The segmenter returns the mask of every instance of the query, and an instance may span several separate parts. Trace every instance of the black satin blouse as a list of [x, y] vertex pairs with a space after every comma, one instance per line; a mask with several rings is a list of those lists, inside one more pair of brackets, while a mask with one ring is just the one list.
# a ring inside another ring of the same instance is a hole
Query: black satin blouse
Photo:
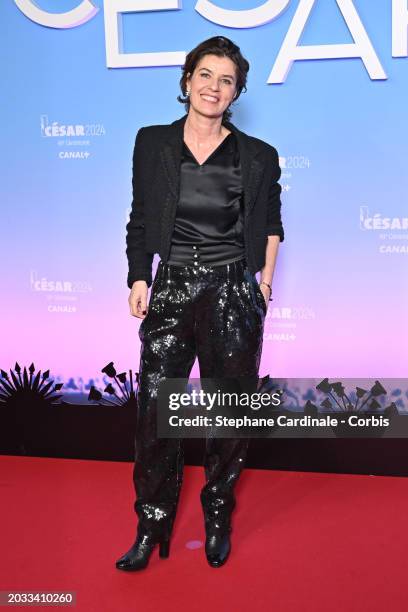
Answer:
[[180, 196], [177, 206], [175, 223], [168, 263], [175, 265], [197, 265], [201, 262], [221, 265], [244, 258], [242, 179], [238, 148], [235, 135], [231, 132], [200, 166], [185, 142], [183, 146], [180, 173]]

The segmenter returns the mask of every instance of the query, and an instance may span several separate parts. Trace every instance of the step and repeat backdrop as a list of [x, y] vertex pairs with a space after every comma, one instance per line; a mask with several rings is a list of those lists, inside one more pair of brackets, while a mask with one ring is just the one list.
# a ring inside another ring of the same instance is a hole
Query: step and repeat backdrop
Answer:
[[[242, 130], [275, 145], [280, 155], [284, 241], [280, 244], [273, 285], [274, 296], [265, 321], [264, 346], [260, 374], [278, 377], [406, 377], [408, 358], [408, 245], [407, 174], [408, 12], [407, 1], [333, 0], [92, 0], [3, 0], [1, 7], [2, 91], [1, 272], [1, 369], [23, 367], [50, 372], [54, 381], [64, 382], [64, 392], [85, 395], [92, 385], [104, 387], [104, 367], [113, 361], [117, 372], [138, 370], [140, 351], [138, 332], [140, 320], [129, 315], [125, 237], [132, 199], [132, 155], [136, 131], [143, 125], [171, 123], [186, 112], [177, 99], [182, 66], [186, 53], [201, 41], [222, 34], [237, 43], [250, 63], [247, 90], [233, 107], [232, 122]], [[191, 375], [199, 375], [196, 361]]]

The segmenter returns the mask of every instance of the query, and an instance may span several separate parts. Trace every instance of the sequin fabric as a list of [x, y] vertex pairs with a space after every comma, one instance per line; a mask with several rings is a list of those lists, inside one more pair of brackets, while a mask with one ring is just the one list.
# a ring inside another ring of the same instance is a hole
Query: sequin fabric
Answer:
[[[133, 476], [136, 495], [135, 509], [141, 526], [158, 535], [172, 526], [176, 513], [182, 480], [184, 460], [182, 440], [157, 438], [156, 431], [157, 391], [161, 378], [188, 378], [196, 357], [198, 358], [201, 377], [225, 377], [258, 376], [262, 348], [264, 320], [267, 308], [256, 278], [247, 268], [245, 260], [241, 260], [218, 266], [200, 263], [191, 266], [181, 267], [159, 262], [150, 297], [148, 312], [139, 327], [141, 353], [139, 370], [138, 409], [135, 445], [135, 459]], [[208, 437], [204, 461], [206, 483], [201, 492], [201, 501], [207, 527], [214, 529], [225, 529], [228, 525], [231, 512], [235, 506], [234, 487], [244, 466], [248, 445], [248, 439]]]

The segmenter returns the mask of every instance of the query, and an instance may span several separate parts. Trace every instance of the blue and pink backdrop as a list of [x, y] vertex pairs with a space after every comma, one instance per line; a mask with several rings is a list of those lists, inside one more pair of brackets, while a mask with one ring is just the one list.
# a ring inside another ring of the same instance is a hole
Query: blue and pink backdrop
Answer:
[[[125, 231], [131, 205], [131, 167], [135, 133], [143, 125], [172, 122], [186, 112], [177, 99], [184, 55], [202, 40], [221, 33], [236, 42], [250, 62], [247, 90], [233, 108], [233, 124], [275, 146], [280, 154], [284, 240], [280, 245], [273, 285], [274, 299], [267, 314], [260, 374], [281, 377], [406, 377], [408, 356], [407, 296], [408, 216], [407, 206], [408, 80], [407, 39], [407, 1], [335, 0], [218, 0], [214, 1], [134, 0], [3, 0], [0, 7], [2, 83], [1, 278], [1, 368], [34, 364], [74, 391], [85, 391], [90, 383], [104, 380], [100, 369], [112, 360], [119, 371], [138, 368], [140, 348], [138, 334], [140, 320], [129, 315]], [[196, 362], [192, 374], [199, 374]]]

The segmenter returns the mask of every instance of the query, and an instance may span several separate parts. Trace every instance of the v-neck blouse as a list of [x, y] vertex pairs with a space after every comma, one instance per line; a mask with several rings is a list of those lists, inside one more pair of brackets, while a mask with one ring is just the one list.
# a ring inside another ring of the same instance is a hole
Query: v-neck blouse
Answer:
[[221, 265], [244, 258], [242, 178], [238, 147], [235, 135], [231, 131], [202, 164], [199, 164], [184, 141], [183, 146], [180, 173], [180, 192], [168, 263], [175, 265], [197, 265], [201, 262], [216, 265]]

